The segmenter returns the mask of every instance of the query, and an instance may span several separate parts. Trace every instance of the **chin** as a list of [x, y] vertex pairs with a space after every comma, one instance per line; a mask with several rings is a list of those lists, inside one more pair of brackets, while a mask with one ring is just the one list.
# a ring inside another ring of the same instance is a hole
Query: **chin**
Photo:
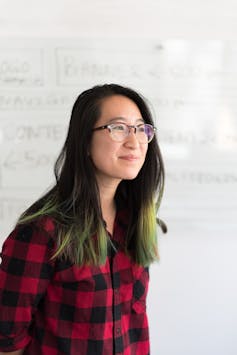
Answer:
[[132, 180], [136, 178], [139, 172], [132, 174], [124, 174], [122, 178], [124, 180]]

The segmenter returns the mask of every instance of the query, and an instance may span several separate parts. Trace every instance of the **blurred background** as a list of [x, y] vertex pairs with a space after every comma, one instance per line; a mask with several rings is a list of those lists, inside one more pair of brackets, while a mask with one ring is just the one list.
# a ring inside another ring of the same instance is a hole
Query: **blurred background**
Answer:
[[121, 1], [107, 0], [43, 0], [39, 3], [34, 0], [0, 0], [0, 247], [12, 228], [19, 214], [54, 182], [53, 165], [64, 140], [74, 100], [81, 91], [97, 84], [113, 82], [132, 87], [147, 98], [155, 119], [158, 138], [166, 166], [166, 185], [160, 216], [168, 225], [169, 233], [163, 236], [159, 229], [160, 262], [151, 267], [148, 303], [152, 355], [237, 355], [237, 258], [236, 219], [237, 195], [237, 166], [236, 162], [237, 142], [237, 2], [233, 0], [208, 0], [204, 1], [172, 0]]

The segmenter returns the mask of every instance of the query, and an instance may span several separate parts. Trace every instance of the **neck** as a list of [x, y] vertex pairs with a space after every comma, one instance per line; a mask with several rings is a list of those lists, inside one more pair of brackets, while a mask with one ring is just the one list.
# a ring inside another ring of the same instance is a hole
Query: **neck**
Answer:
[[99, 187], [100, 197], [101, 207], [103, 215], [104, 213], [108, 213], [110, 211], [114, 211], [115, 209], [115, 202], [114, 200], [116, 189], [113, 188], [108, 186], [109, 187], [102, 186], [104, 187]]
[[106, 223], [107, 229], [111, 234], [113, 233], [113, 229], [114, 221], [116, 213], [115, 196], [116, 191], [120, 181], [118, 180], [111, 180], [99, 179], [97, 176], [98, 188], [99, 186], [100, 199], [102, 214], [104, 219]]
[[115, 206], [115, 202], [114, 199], [117, 188], [121, 180], [117, 179], [106, 179], [100, 176], [97, 176], [97, 181], [99, 189], [101, 208], [102, 208], [102, 212], [110, 210], [114, 210]]

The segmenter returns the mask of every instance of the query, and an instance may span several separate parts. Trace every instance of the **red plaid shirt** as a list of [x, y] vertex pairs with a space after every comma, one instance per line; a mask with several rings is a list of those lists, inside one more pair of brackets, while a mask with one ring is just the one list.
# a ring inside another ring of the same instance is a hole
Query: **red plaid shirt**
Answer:
[[105, 265], [98, 267], [85, 266], [79, 267], [68, 262], [54, 261], [50, 259], [55, 248], [55, 226], [53, 221], [49, 218], [23, 226], [18, 226], [5, 241], [1, 255], [2, 259], [0, 271], [0, 351], [10, 352], [25, 347], [24, 355], [59, 355], [63, 354], [78, 355], [110, 355], [114, 354], [133, 355], [149, 355], [149, 344], [148, 325], [146, 311], [146, 298], [149, 278], [148, 269], [135, 265], [125, 254], [123, 250], [123, 243], [126, 227], [126, 214], [120, 210], [117, 214], [114, 226], [113, 242], [118, 247], [118, 251], [108, 256]]

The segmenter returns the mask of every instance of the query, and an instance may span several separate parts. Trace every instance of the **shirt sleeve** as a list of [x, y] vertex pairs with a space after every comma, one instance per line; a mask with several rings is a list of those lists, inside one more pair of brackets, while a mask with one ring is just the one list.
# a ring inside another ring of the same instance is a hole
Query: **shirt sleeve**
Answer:
[[36, 222], [25, 225], [18, 225], [4, 242], [2, 249], [1, 257], [2, 261], [0, 267], [0, 351], [4, 351], [8, 352], [24, 348], [30, 341], [29, 327], [38, 304], [43, 296], [53, 274], [53, 262], [51, 259], [54, 248], [54, 243], [52, 235], [53, 223], [50, 219], [40, 226]]

